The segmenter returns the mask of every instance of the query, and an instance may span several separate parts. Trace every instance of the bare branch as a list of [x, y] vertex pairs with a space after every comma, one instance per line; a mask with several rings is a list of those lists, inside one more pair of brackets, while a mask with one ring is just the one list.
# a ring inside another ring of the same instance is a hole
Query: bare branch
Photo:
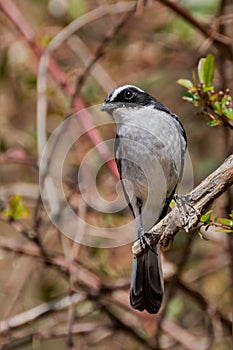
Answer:
[[[9, 343], [2, 345], [2, 349], [8, 349], [6, 350], [15, 349], [21, 347], [25, 348], [25, 346], [32, 346], [31, 344], [37, 339], [41, 342], [50, 339], [62, 338], [67, 336], [67, 330], [61, 325], [54, 327], [43, 327], [38, 330], [34, 330], [29, 333], [31, 334], [26, 334], [22, 332], [17, 332], [12, 333], [13, 335], [13, 340]], [[110, 326], [106, 325], [100, 325], [99, 322], [80, 322], [74, 325], [73, 330], [73, 335], [82, 335], [86, 334], [92, 337], [97, 335], [101, 340], [113, 334], [114, 330], [110, 324]], [[78, 348], [73, 345], [72, 350], [76, 350]]]
[[161, 311], [158, 316], [158, 320], [157, 331], [155, 335], [155, 336], [157, 343], [158, 349], [160, 346], [160, 334], [162, 330], [162, 329], [161, 325], [165, 322], [164, 321], [166, 315], [170, 300], [172, 300], [172, 299], [176, 293], [177, 289], [177, 283], [181, 276], [187, 261], [189, 258], [194, 240], [192, 236], [189, 236], [186, 243], [183, 248], [182, 253], [180, 260], [177, 265], [177, 269], [175, 274], [172, 276], [169, 284], [167, 289], [168, 289], [166, 294], [165, 295], [165, 299], [163, 303], [163, 307]]
[[16, 328], [22, 326], [39, 318], [40, 317], [55, 311], [60, 311], [65, 309], [72, 304], [78, 304], [86, 299], [86, 295], [83, 293], [76, 293], [71, 296], [67, 296], [61, 299], [42, 304], [10, 318], [6, 320], [0, 321], [0, 326], [1, 332], [5, 332], [10, 329]]
[[66, 336], [66, 350], [69, 350], [74, 348], [73, 335], [73, 327], [75, 319], [75, 306], [74, 302], [71, 302], [69, 306], [68, 317], [67, 338]]
[[195, 337], [187, 330], [181, 327], [172, 321], [168, 319], [164, 321], [162, 326], [163, 328], [164, 333], [165, 332], [174, 339], [180, 344], [181, 344], [183, 349], [192, 350], [202, 350], [207, 349], [206, 344], [204, 344], [203, 340], [197, 337]]
[[[41, 139], [39, 148], [42, 149], [46, 139], [46, 136], [44, 132], [46, 120], [45, 119], [45, 115], [47, 108], [46, 94], [45, 92], [46, 86], [45, 73], [46, 75], [47, 63], [49, 72], [65, 94], [69, 97], [73, 97], [74, 89], [68, 82], [66, 74], [61, 70], [54, 59], [50, 56], [51, 50], [49, 45], [46, 56], [44, 60], [45, 65], [42, 74], [43, 79], [39, 83], [39, 76], [38, 79], [38, 84], [40, 84], [39, 94], [40, 98], [38, 102], [39, 106], [38, 119], [40, 118]], [[79, 28], [92, 20], [95, 20], [109, 14], [115, 14], [131, 10], [135, 3], [133, 2], [121, 2], [111, 5], [104, 5], [92, 11], [91, 19], [87, 13], [82, 19], [79, 18], [78, 24], [76, 20], [73, 25], [71, 25], [58, 33], [58, 40], [56, 36], [50, 43], [54, 51], [63, 40], [67, 40], [72, 33]], [[5, 0], [0, 0], [0, 7], [8, 18], [9, 18], [19, 31], [24, 37], [38, 59], [42, 57], [43, 52], [41, 48], [37, 43], [35, 33], [28, 24], [23, 15], [14, 3], [10, 0], [6, 4]], [[87, 134], [94, 145], [103, 141], [98, 131], [94, 129], [90, 119], [86, 113], [85, 118], [80, 119], [84, 130], [90, 130]], [[108, 159], [106, 163], [113, 174], [118, 178], [119, 178], [117, 169], [114, 160], [107, 157], [109, 150], [103, 147], [101, 149], [97, 147], [97, 150], [101, 152], [100, 156], [104, 159]], [[83, 101], [79, 98], [76, 98], [74, 102], [74, 106], [75, 112], [85, 108]]]
[[[154, 246], [159, 242], [162, 246], [167, 247], [170, 241], [172, 241], [179, 230], [184, 226], [189, 227], [189, 230], [197, 224], [198, 220], [198, 216], [193, 214], [194, 210], [197, 213], [202, 214], [210, 204], [233, 184], [233, 155], [230, 155], [221, 166], [204, 180], [189, 194], [185, 198], [186, 205], [187, 210], [186, 214], [187, 220], [189, 220], [188, 224], [183, 222], [182, 215], [177, 205], [166, 217], [153, 227], [149, 233], [151, 233], [147, 238], [149, 245]], [[137, 240], [134, 244], [132, 249], [133, 253], [136, 257], [143, 253], [143, 249], [140, 240]]]
[[36, 244], [31, 242], [27, 242], [21, 243], [13, 241], [11, 239], [0, 237], [0, 247], [3, 249], [15, 252], [21, 254], [27, 255], [39, 258], [48, 263], [53, 267], [60, 269], [61, 272], [68, 275], [71, 268], [74, 276], [75, 274], [75, 279], [74, 283], [79, 283], [86, 286], [86, 287], [91, 289], [93, 293], [99, 290], [102, 285], [102, 282], [99, 277], [86, 268], [80, 264], [74, 261], [69, 261], [61, 254], [57, 254], [53, 252], [48, 252], [48, 255], [42, 255], [40, 248]]
[[146, 0], [137, 0], [137, 2], [135, 14], [137, 16], [141, 16], [143, 14], [144, 8], [146, 4]]
[[194, 28], [198, 29], [205, 37], [211, 39], [213, 44], [218, 51], [222, 54], [228, 59], [232, 61], [233, 59], [233, 43], [231, 39], [226, 36], [219, 33], [215, 31], [210, 27], [206, 26], [199, 21], [189, 12], [183, 7], [178, 3], [170, 0], [155, 0], [158, 1], [167, 7], [171, 9], [180, 16], [187, 22], [191, 24]]
[[[37, 111], [37, 120], [38, 130], [37, 134], [38, 138], [38, 151], [40, 158], [43, 151], [44, 147], [46, 143], [46, 134], [45, 130], [47, 109], [47, 98], [46, 94], [47, 80], [47, 68], [49, 68], [49, 62], [51, 53], [56, 49], [73, 34], [78, 30], [84, 26], [100, 18], [109, 13], [118, 13], [127, 11], [132, 8], [132, 3], [127, 6], [121, 6], [121, 3], [117, 3], [116, 5], [104, 5], [96, 8], [78, 18], [73, 21], [66, 27], [59, 32], [51, 41], [43, 53], [40, 60], [38, 77], [37, 90], [38, 94]], [[75, 94], [71, 93], [72, 99], [72, 105], [74, 105], [74, 95]]]
[[85, 70], [78, 80], [76, 84], [76, 88], [73, 97], [72, 96], [71, 106], [73, 106], [75, 98], [79, 95], [82, 86], [90, 71], [92, 67], [99, 59], [99, 58], [103, 56], [105, 48], [109, 43], [126, 23], [130, 18], [134, 12], [133, 13], [133, 9], [123, 17], [116, 25], [112, 30], [107, 33], [98, 47], [95, 54], [93, 58], [87, 66]]
[[[81, 40], [77, 35], [70, 38], [69, 38], [67, 42], [72, 51], [81, 59], [85, 67], [89, 66], [90, 63], [93, 59], [94, 55], [90, 49], [88, 47], [83, 40]], [[98, 83], [106, 93], [106, 94], [113, 90], [116, 86], [115, 82], [113, 81], [108, 73], [99, 62], [96, 62], [94, 66], [92, 68], [90, 72], [90, 74]]]
[[221, 310], [219, 309], [214, 305], [201, 293], [199, 289], [188, 283], [182, 279], [179, 279], [177, 283], [179, 288], [180, 289], [184, 292], [190, 295], [199, 305], [202, 309], [204, 312], [204, 310], [208, 313], [210, 317], [217, 316], [228, 330], [230, 334], [231, 333], [232, 327], [232, 321], [225, 316], [223, 314]]

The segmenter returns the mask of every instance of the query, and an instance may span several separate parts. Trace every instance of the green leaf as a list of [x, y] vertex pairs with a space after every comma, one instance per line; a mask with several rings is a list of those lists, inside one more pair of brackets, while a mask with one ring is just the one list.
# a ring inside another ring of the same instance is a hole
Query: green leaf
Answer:
[[205, 64], [205, 82], [204, 80], [205, 87], [210, 87], [212, 83], [214, 74], [214, 70], [215, 60], [213, 55], [211, 54], [209, 54], [206, 59]]
[[232, 220], [225, 218], [219, 218], [219, 220], [218, 218], [219, 222], [230, 227], [233, 227], [233, 220]]
[[213, 81], [214, 69], [214, 56], [211, 54], [210, 54], [205, 58], [201, 58], [198, 64], [198, 76], [201, 83], [203, 84], [205, 90], [206, 87], [207, 88], [211, 87], [212, 79]]
[[10, 199], [9, 204], [9, 208], [5, 210], [4, 210], [3, 214], [13, 220], [26, 217], [28, 215], [28, 211], [23, 200], [21, 196], [17, 194], [16, 194]]
[[224, 114], [228, 119], [233, 120], [233, 109], [229, 108], [225, 108], [224, 110]]
[[187, 91], [183, 93], [183, 99], [187, 101], [196, 102], [194, 101], [199, 101], [199, 99], [191, 92]]
[[211, 215], [213, 211], [212, 209], [210, 210], [201, 216], [200, 221], [206, 224], [209, 224], [210, 222]]
[[221, 107], [220, 103], [216, 101], [217, 102], [214, 102], [215, 113], [218, 113], [216, 114], [221, 115]]
[[228, 96], [224, 96], [221, 101], [222, 106], [224, 106], [225, 108], [227, 101], [228, 103]]
[[202, 90], [205, 92], [207, 92], [212, 91], [213, 87], [212, 85], [208, 87], [206, 87]]
[[213, 120], [209, 122], [208, 125], [208, 126], [212, 127], [220, 125], [222, 123], [218, 120]]
[[169, 206], [172, 210], [176, 205], [176, 201], [173, 199], [172, 199], [169, 205]]
[[229, 233], [233, 233], [233, 230], [229, 229], [220, 229], [215, 231], [218, 232]]
[[192, 82], [190, 80], [186, 79], [180, 79], [176, 82], [182, 86], [186, 87], [188, 89], [192, 89], [194, 86]]
[[198, 73], [199, 81], [204, 84], [204, 75], [205, 63], [206, 59], [205, 58], [201, 58], [199, 61], [198, 66]]

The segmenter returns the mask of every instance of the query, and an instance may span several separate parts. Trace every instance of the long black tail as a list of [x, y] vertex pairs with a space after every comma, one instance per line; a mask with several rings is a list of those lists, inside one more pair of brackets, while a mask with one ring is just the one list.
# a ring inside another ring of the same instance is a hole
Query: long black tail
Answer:
[[157, 245], [154, 252], [150, 249], [141, 256], [137, 258], [133, 258], [132, 267], [132, 274], [130, 292], [130, 302], [132, 307], [136, 309], [141, 311], [145, 310], [150, 313], [156, 313], [159, 311], [162, 301], [164, 288], [163, 283], [163, 279], [161, 266], [160, 249], [158, 245]]

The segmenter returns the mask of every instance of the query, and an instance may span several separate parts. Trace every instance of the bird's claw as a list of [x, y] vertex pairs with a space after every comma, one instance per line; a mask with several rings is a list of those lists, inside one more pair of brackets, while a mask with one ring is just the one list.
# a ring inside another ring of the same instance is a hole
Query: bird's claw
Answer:
[[145, 233], [143, 229], [140, 229], [140, 244], [141, 248], [144, 252], [149, 250], [149, 249], [155, 253], [156, 255], [157, 253], [155, 249], [151, 244], [149, 239], [147, 238], [152, 235], [151, 234], [146, 232]]
[[190, 196], [188, 195], [175, 195], [174, 198], [176, 202], [177, 207], [180, 213], [182, 228], [187, 232], [194, 226], [196, 225], [200, 218], [201, 214], [197, 208], [191, 204], [190, 203]]

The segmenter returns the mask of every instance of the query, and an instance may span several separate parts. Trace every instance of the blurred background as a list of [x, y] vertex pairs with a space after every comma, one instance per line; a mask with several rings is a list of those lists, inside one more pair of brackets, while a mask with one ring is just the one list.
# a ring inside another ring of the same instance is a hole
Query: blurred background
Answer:
[[[176, 81], [181, 78], [192, 79], [200, 58], [214, 53], [216, 64], [214, 84], [217, 90], [233, 88], [232, 62], [213, 45], [212, 39], [203, 35], [192, 23], [169, 5], [173, 3], [205, 26], [232, 40], [233, 1], [221, 0], [142, 1], [134, 2], [75, 0], [0, 0], [0, 234], [0, 315], [1, 325], [0, 348], [5, 349], [123, 349], [204, 349], [227, 350], [232, 348], [231, 330], [232, 322], [232, 244], [227, 233], [208, 234], [208, 240], [200, 238], [197, 232], [190, 234], [180, 232], [169, 250], [164, 253], [163, 262], [166, 295], [163, 308], [158, 315], [136, 312], [130, 308], [128, 295], [131, 270], [131, 242], [117, 247], [103, 249], [100, 242], [91, 247], [77, 243], [64, 236], [51, 222], [41, 202], [39, 189], [38, 148], [38, 99], [37, 90], [39, 59], [56, 35], [79, 18], [84, 18], [80, 28], [67, 36], [67, 40], [62, 40], [51, 53], [53, 60], [47, 72], [47, 85], [43, 92], [47, 105], [45, 130], [48, 138], [67, 116], [82, 108], [101, 104], [108, 93], [117, 86], [129, 83], [136, 85], [153, 95], [180, 117], [186, 131], [194, 176], [194, 186], [218, 167], [232, 150], [229, 146], [232, 135], [221, 126], [210, 128], [192, 105], [182, 100], [183, 89]], [[116, 128], [111, 124], [96, 129], [98, 133], [91, 138], [85, 133], [67, 155], [62, 188], [75, 213], [85, 221], [98, 227], [113, 228], [133, 220], [127, 207], [113, 215], [95, 210], [83, 200], [77, 179], [80, 163], [99, 136], [104, 140], [114, 138]], [[98, 191], [107, 202], [116, 199], [117, 175], [113, 164], [100, 167], [97, 177]], [[226, 192], [213, 204], [214, 216], [227, 217], [231, 207], [232, 194]], [[97, 154], [92, 165], [87, 164], [81, 176], [89, 176], [101, 157]], [[86, 228], [83, 223], [79, 228], [84, 236]], [[91, 68], [85, 69], [96, 58]]]

